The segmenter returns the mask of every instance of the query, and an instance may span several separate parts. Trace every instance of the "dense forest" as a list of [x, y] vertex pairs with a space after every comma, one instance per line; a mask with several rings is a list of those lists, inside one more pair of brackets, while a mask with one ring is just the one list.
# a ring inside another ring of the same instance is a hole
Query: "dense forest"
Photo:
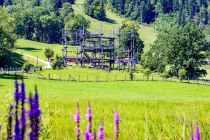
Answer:
[[210, 13], [209, 2], [208, 0], [108, 0], [108, 5], [112, 7], [112, 10], [114, 10], [122, 15], [123, 15], [132, 19], [137, 20], [143, 23], [149, 23], [154, 22], [157, 17], [161, 17], [165, 14], [170, 14], [174, 13], [176, 15], [177, 21], [180, 24], [185, 24], [189, 22], [195, 22], [199, 24], [205, 24], [203, 25], [209, 24]]

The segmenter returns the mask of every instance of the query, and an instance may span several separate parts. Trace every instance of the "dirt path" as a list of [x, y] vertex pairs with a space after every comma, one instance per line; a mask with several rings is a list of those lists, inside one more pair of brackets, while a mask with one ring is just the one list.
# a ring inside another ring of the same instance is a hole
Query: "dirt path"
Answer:
[[[39, 58], [38, 57], [38, 61], [41, 62], [45, 64], [44, 68], [47, 69], [53, 68], [52, 67], [51, 65], [50, 62], [43, 60]], [[31, 55], [25, 54], [21, 54], [24, 56], [32, 58], [36, 60], [37, 60], [37, 57]]]

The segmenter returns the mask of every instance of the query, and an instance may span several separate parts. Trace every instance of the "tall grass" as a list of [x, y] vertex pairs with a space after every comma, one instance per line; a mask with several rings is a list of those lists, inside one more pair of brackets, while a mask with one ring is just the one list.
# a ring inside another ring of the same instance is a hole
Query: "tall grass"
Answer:
[[[87, 101], [91, 100], [92, 112], [94, 112], [93, 129], [97, 130], [100, 123], [100, 119], [106, 120], [104, 123], [105, 137], [108, 138], [114, 139], [114, 131], [105, 131], [108, 130], [114, 130], [113, 115], [116, 107], [120, 114], [121, 121], [119, 139], [124, 140], [130, 139], [135, 140], [141, 140], [145, 139], [150, 140], [163, 139], [174, 139], [179, 140], [184, 139], [189, 139], [194, 131], [194, 124], [199, 123], [202, 139], [209, 139], [210, 125], [209, 117], [210, 115], [210, 93], [209, 95], [210, 87], [198, 85], [178, 83], [146, 82], [102, 82], [80, 83], [59, 81], [37, 80], [24, 80], [28, 86], [28, 92], [35, 83], [39, 84], [41, 103], [41, 107], [43, 111], [43, 115], [42, 119], [43, 125], [43, 130], [41, 134], [41, 139], [75, 139], [75, 121], [74, 123], [75, 106], [76, 102], [80, 102], [80, 112], [86, 112], [87, 105]], [[10, 95], [13, 90], [10, 80], [1, 80], [0, 97], [5, 100], [0, 100], [0, 105], [2, 109], [5, 105], [4, 102], [8, 101], [5, 91]], [[82, 113], [81, 116], [82, 119], [80, 125], [82, 132], [80, 133], [84, 134], [88, 123], [86, 120], [86, 113]], [[0, 113], [0, 119], [5, 118], [4, 108]]]

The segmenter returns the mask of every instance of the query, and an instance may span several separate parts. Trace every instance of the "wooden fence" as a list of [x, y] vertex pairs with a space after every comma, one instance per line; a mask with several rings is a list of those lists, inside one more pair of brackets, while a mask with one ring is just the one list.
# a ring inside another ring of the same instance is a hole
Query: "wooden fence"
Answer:
[[[50, 80], [69, 81], [80, 82], [99, 82], [124, 81], [131, 81], [131, 79], [129, 74], [128, 73], [124, 73], [124, 75], [121, 74], [120, 76], [116, 74], [116, 75], [113, 76], [112, 74], [111, 77], [108, 73], [102, 76], [97, 74], [93, 75], [74, 75], [69, 73], [69, 74], [62, 75], [47, 73], [49, 74], [34, 73], [36, 74], [28, 74], [28, 78], [33, 78], [37, 79]], [[210, 86], [210, 80], [205, 79], [187, 80], [180, 80], [176, 78], [166, 78], [162, 76], [157, 74], [153, 74], [149, 76], [145, 76], [144, 74], [134, 74], [133, 80], [132, 81], [152, 81], [169, 82], [173, 82], [190, 83], [195, 84], [206, 85]]]

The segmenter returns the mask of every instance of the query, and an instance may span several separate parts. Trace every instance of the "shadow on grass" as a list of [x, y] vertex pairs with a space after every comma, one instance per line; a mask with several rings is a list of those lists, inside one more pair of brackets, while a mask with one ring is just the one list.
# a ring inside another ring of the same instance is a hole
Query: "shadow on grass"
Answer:
[[7, 62], [7, 67], [12, 67], [16, 68], [21, 67], [24, 65], [25, 61], [23, 58], [24, 57], [20, 54], [13, 52], [11, 55], [11, 57], [8, 63]]
[[37, 52], [38, 51], [43, 49], [39, 49], [30, 47], [25, 47], [27, 48], [16, 48], [20, 50], [31, 51]]
[[113, 24], [116, 24], [116, 21], [112, 19], [106, 18], [102, 21]]
[[24, 78], [20, 75], [16, 75], [6, 74], [0, 74], [0, 79], [8, 79], [13, 80], [18, 79], [22, 79]]

